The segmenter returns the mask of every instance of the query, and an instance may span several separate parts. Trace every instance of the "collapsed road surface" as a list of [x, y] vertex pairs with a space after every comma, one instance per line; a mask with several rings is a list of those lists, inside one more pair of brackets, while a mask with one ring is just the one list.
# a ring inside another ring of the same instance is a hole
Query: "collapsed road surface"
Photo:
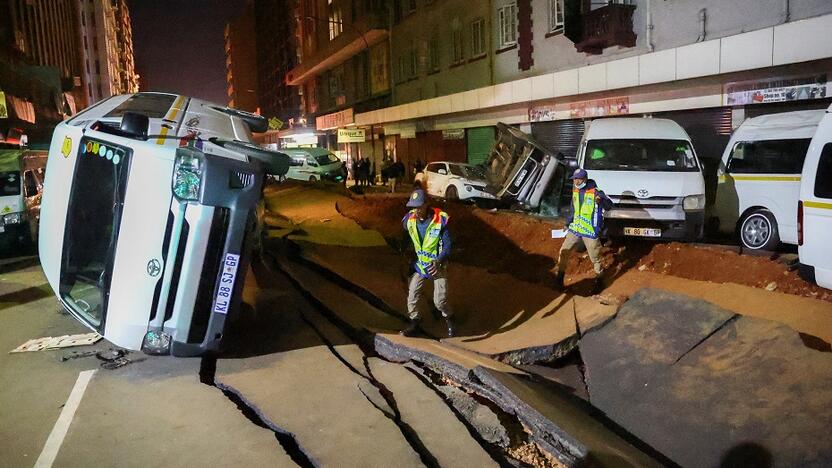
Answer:
[[[383, 316], [404, 318], [407, 266], [402, 264], [393, 228], [383, 237], [343, 216], [343, 207], [352, 203], [351, 216], [356, 216], [362, 203], [337, 190], [297, 186], [267, 191], [269, 235], [277, 263], [334, 320], [357, 335], [359, 343], [372, 339], [375, 352], [389, 361], [415, 364], [488, 401], [519, 422], [532, 443], [563, 465], [648, 466], [654, 463], [689, 466], [742, 462], [781, 465], [829, 466], [832, 455], [824, 446], [824, 429], [832, 422], [829, 370], [832, 366], [832, 304], [810, 292], [805, 297], [737, 284], [701, 281], [643, 270], [620, 272], [601, 296], [581, 297], [581, 282], [563, 294], [506, 265], [520, 257], [537, 269], [533, 256], [525, 255], [520, 244], [506, 235], [499, 244], [507, 258], [486, 268], [474, 261], [477, 252], [455, 242], [455, 250], [463, 250], [460, 263], [451, 262], [449, 273], [460, 336], [453, 339], [431, 339], [441, 335], [441, 321], [427, 317], [423, 338], [401, 338]], [[784, 268], [766, 264], [754, 262], [792, 280]]]

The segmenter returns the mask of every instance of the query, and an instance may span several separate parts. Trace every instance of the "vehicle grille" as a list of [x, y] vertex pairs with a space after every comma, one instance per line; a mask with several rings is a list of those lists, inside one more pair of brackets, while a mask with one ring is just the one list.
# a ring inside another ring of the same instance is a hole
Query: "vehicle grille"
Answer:
[[[162, 251], [162, 265], [167, 266], [166, 257], [171, 239], [174, 217], [173, 212], [169, 210], [165, 233], [161, 253]], [[150, 322], [155, 319], [162, 288], [162, 280], [163, 274], [160, 274], [157, 281], [151, 306], [149, 321]]]
[[171, 266], [173, 269], [173, 274], [171, 277], [171, 282], [169, 294], [167, 300], [165, 311], [164, 321], [168, 320], [172, 317], [181, 274], [181, 270], [185, 251], [189, 235], [189, 225], [187, 220], [183, 220], [183, 224], [180, 239], [175, 256], [174, 262]]
[[610, 197], [613, 202], [615, 208], [640, 208], [644, 209], [648, 208], [655, 209], [672, 209], [678, 204], [677, 202], [678, 198], [670, 196], [656, 196], [642, 199], [629, 195], [626, 195], [618, 197]]
[[204, 341], [212, 311], [214, 295], [219, 273], [223, 260], [224, 250], [230, 219], [230, 209], [217, 207], [214, 212], [201, 275], [199, 283], [188, 336], [188, 343], [200, 343]]

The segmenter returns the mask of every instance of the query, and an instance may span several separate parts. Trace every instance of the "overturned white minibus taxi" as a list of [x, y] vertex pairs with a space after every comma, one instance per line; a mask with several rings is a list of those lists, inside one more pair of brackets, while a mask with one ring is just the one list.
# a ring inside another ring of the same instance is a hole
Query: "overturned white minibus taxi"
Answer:
[[227, 315], [238, 306], [256, 219], [256, 208], [262, 194], [263, 166], [260, 160], [276, 156], [252, 144], [251, 131], [265, 131], [268, 123], [261, 117], [184, 96], [158, 93], [140, 93], [110, 97], [57, 126], [50, 149], [41, 209], [39, 247], [42, 266], [51, 287], [69, 313], [116, 345], [152, 354], [197, 355], [218, 349], [222, 339]]

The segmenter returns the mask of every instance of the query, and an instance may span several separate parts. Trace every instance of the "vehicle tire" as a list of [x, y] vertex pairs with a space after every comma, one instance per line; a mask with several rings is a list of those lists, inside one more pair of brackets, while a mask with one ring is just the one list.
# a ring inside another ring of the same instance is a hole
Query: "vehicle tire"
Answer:
[[316, 182], [317, 180], [315, 176], [310, 176], [309, 179], [310, 182]]
[[753, 250], [774, 250], [780, 243], [779, 233], [776, 221], [773, 215], [769, 210], [763, 209], [759, 209], [749, 213], [743, 217], [740, 223], [738, 232], [740, 244], [744, 247]]
[[459, 200], [459, 196], [457, 188], [455, 186], [451, 185], [452, 186], [447, 187], [445, 194], [445, 199], [450, 201], [454, 201]]

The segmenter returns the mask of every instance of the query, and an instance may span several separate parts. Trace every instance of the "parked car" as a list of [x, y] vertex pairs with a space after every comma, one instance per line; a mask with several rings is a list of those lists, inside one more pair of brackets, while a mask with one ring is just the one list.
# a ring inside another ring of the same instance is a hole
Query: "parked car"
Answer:
[[255, 213], [262, 194], [263, 165], [258, 158], [264, 150], [252, 149], [251, 131], [265, 131], [268, 126], [265, 118], [185, 96], [160, 93], [138, 93], [114, 96], [96, 104], [56, 126], [49, 152], [40, 217], [41, 235], [39, 242], [41, 264], [46, 278], [64, 308], [79, 321], [117, 346], [153, 354], [196, 355], [219, 349], [223, 339], [227, 315], [238, 310], [257, 219]]
[[718, 172], [718, 185], [714, 211], [718, 219], [719, 231], [728, 234], [736, 234], [740, 243], [747, 249], [773, 250], [780, 242], [797, 245], [797, 205], [799, 197], [801, 173], [810, 142], [825, 112], [821, 110], [810, 110], [767, 115], [748, 119], [734, 132], [724, 152]]
[[430, 195], [452, 200], [496, 199], [494, 195], [486, 191], [487, 181], [485, 172], [482, 167], [468, 164], [453, 162], [434, 162], [428, 164], [423, 172], [417, 174], [416, 179], [426, 191]]
[[607, 230], [610, 235], [636, 236], [658, 238], [694, 240], [703, 236], [705, 200], [705, 186], [701, 166], [688, 135], [679, 125], [671, 120], [652, 118], [604, 118], [589, 122], [579, 149], [578, 163], [610, 198], [615, 206], [605, 214]]
[[804, 278], [815, 281], [822, 287], [832, 289], [832, 105], [824, 115], [811, 141], [801, 174], [799, 202], [797, 207], [798, 247], [801, 274]]
[[3, 246], [27, 248], [37, 241], [41, 196], [46, 160], [46, 152], [42, 151], [13, 149], [0, 149], [0, 236]]
[[337, 182], [343, 182], [346, 178], [346, 173], [341, 160], [329, 150], [322, 148], [314, 147], [312, 148], [301, 148], [283, 149], [279, 151], [290, 157], [289, 167], [285, 177], [291, 179], [310, 181], [327, 180]]

